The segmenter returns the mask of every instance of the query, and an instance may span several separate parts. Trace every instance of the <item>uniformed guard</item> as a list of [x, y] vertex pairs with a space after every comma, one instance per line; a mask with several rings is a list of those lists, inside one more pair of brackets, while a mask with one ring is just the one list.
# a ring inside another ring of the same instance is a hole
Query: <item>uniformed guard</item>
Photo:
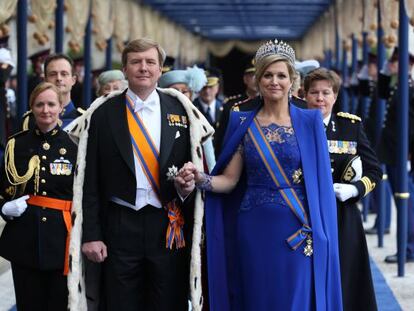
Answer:
[[[6, 83], [10, 76], [11, 71], [15, 65], [12, 59], [10, 51], [6, 48], [0, 47], [0, 158], [2, 158], [3, 153], [7, 138], [10, 133], [11, 129], [11, 113], [10, 104], [8, 98], [8, 89]], [[0, 43], [4, 39], [0, 38]]]
[[[380, 161], [386, 165], [386, 169], [392, 192], [395, 194], [398, 180], [397, 169], [397, 152], [398, 139], [397, 135], [398, 123], [398, 113], [397, 111], [400, 99], [399, 100], [397, 79], [398, 73], [398, 47], [396, 47], [393, 52], [388, 62], [385, 64], [378, 81], [379, 95], [382, 98], [387, 99], [386, 108], [382, 133], [378, 147], [378, 154]], [[414, 64], [414, 55], [409, 53], [409, 66], [407, 69], [409, 88], [409, 112], [408, 119], [409, 125], [408, 142], [410, 154], [413, 155], [414, 131], [414, 90], [412, 78], [410, 74]], [[414, 262], [414, 192], [410, 190], [410, 196], [408, 200], [407, 216], [408, 224], [406, 262]], [[386, 256], [385, 261], [388, 263], [397, 263], [397, 254]], [[413, 189], [414, 185], [411, 175], [408, 178], [408, 189]], [[413, 158], [411, 155], [411, 162]]]
[[337, 97], [340, 86], [340, 78], [336, 73], [325, 68], [319, 68], [309, 73], [305, 78], [304, 84], [307, 103], [309, 108], [318, 109], [322, 112], [326, 129], [335, 193], [337, 198], [338, 210], [338, 225], [342, 288], [343, 306], [344, 310], [377, 310], [375, 295], [371, 276], [368, 252], [360, 213], [355, 203], [361, 198], [371, 192], [383, 176], [375, 154], [366, 137], [361, 120], [358, 116], [343, 112], [333, 114], [332, 109]]
[[[76, 77], [74, 73], [74, 66], [71, 58], [64, 54], [52, 54], [47, 57], [44, 64], [45, 72], [45, 81], [52, 83], [58, 87], [63, 99], [63, 109], [59, 118], [61, 121], [61, 127], [64, 128], [71, 122], [82, 114], [83, 110], [79, 108], [77, 109], [71, 98], [71, 90], [76, 81]], [[33, 128], [35, 123], [33, 114], [30, 110], [23, 115], [22, 129], [25, 130]]]
[[27, 86], [28, 90], [28, 94], [29, 96], [36, 86], [44, 80], [44, 64], [45, 60], [50, 53], [50, 48], [43, 48], [39, 50], [30, 55], [29, 58], [31, 62], [31, 72], [28, 77], [28, 84]]
[[9, 139], [5, 153], [5, 160], [1, 168], [0, 183], [0, 197], [1, 215], [7, 223], [0, 238], [0, 255], [11, 262], [18, 311], [44, 311], [67, 310], [67, 276], [69, 265], [68, 249], [71, 224], [72, 187], [76, 164], [77, 147], [63, 130], [58, 126], [58, 118], [63, 106], [59, 91], [55, 85], [43, 81], [33, 91], [29, 99], [35, 122], [34, 128], [16, 134]]
[[[371, 51], [368, 54], [368, 64], [363, 66], [360, 71], [357, 75], [358, 79], [358, 87], [359, 105], [357, 110], [360, 115], [365, 114], [365, 111], [368, 111], [367, 115], [364, 121], [364, 125], [367, 136], [370, 141], [374, 143], [376, 136], [376, 122], [377, 118], [376, 114], [377, 92], [377, 79], [378, 75], [377, 64], [377, 57], [375, 53]], [[362, 98], [370, 98], [369, 108], [363, 106]]]

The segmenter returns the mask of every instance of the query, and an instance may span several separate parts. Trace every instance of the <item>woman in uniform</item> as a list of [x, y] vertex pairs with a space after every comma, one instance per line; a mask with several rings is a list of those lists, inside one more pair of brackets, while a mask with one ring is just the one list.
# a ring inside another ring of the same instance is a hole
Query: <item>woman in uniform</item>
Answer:
[[34, 128], [19, 133], [10, 138], [6, 146], [4, 162], [0, 172], [0, 212], [7, 224], [0, 238], [0, 255], [11, 262], [18, 311], [29, 311], [67, 310], [67, 275], [69, 267], [68, 256], [69, 234], [71, 227], [71, 213], [73, 177], [75, 171], [77, 147], [59, 125], [59, 115], [62, 111], [63, 107], [59, 90], [51, 83], [43, 82], [33, 90], [29, 102], [36, 124]]
[[375, 154], [368, 141], [361, 120], [358, 116], [343, 112], [331, 113], [337, 97], [340, 86], [340, 79], [336, 73], [325, 68], [319, 68], [312, 71], [305, 77], [304, 86], [308, 108], [318, 109], [322, 112], [328, 144], [335, 192], [338, 208], [337, 212], [338, 220], [338, 238], [340, 258], [343, 306], [344, 310], [364, 310], [368, 311], [377, 309], [370, 268], [368, 252], [360, 212], [356, 205], [357, 201], [369, 193], [381, 179], [382, 173]]

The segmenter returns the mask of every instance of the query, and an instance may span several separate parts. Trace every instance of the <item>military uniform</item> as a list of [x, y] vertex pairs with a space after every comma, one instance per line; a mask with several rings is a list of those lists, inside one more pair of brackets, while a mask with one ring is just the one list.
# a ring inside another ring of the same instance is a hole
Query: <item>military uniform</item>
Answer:
[[[70, 123], [75, 119], [83, 114], [84, 110], [80, 108], [75, 108], [74, 102], [70, 102], [63, 110], [59, 117], [59, 123], [63, 129]], [[26, 130], [31, 129], [35, 127], [35, 121], [34, 116], [31, 110], [29, 110], [23, 115], [22, 120], [21, 130]]]
[[[386, 108], [382, 133], [378, 147], [378, 155], [380, 162], [386, 164], [386, 168], [389, 182], [393, 193], [397, 192], [397, 183], [399, 178], [397, 170], [398, 126], [398, 110], [399, 101], [397, 84], [390, 88], [390, 77], [380, 75], [378, 86], [380, 91], [379, 97], [387, 99]], [[414, 188], [412, 176], [408, 176], [408, 188], [410, 192], [410, 197], [408, 201], [408, 217], [407, 254], [407, 259], [414, 262], [414, 194], [410, 189]], [[414, 139], [414, 86], [413, 81], [410, 76], [409, 81], [409, 113], [408, 117], [409, 127], [408, 137], [409, 153], [413, 155]], [[411, 166], [413, 169], [413, 156], [411, 157]]]
[[2, 165], [0, 184], [0, 206], [24, 195], [30, 195], [27, 208], [21, 216], [12, 218], [0, 213], [7, 223], [0, 238], [0, 255], [11, 262], [18, 310], [67, 310], [67, 281], [64, 275], [64, 266], [68, 264], [65, 254], [68, 241], [67, 239], [70, 225], [70, 209], [73, 192], [73, 180], [76, 164], [77, 147], [65, 132], [57, 127], [44, 135], [37, 127], [19, 133], [10, 138], [5, 153], [7, 163]]
[[[375, 155], [365, 134], [360, 117], [347, 113], [340, 112], [331, 116], [326, 128], [326, 132], [331, 162], [331, 167], [334, 183], [346, 183], [354, 185], [358, 190], [359, 195], [344, 202], [337, 201], [338, 207], [338, 227], [342, 285], [343, 301], [344, 310], [377, 310], [369, 263], [369, 257], [360, 213], [355, 203], [361, 198], [371, 192], [382, 177], [382, 172]], [[355, 182], [350, 182], [356, 173], [351, 165], [353, 160], [357, 156], [361, 157], [363, 171], [362, 178]]]
[[[363, 97], [370, 97], [370, 104], [367, 117], [364, 121], [364, 125], [367, 136], [370, 142], [375, 142], [376, 136], [376, 122], [377, 118], [376, 114], [377, 100], [377, 82], [371, 79], [369, 80], [361, 80], [359, 86], [359, 98], [360, 102], [359, 104], [362, 109], [361, 101]], [[363, 111], [361, 109], [359, 115], [363, 115]]]

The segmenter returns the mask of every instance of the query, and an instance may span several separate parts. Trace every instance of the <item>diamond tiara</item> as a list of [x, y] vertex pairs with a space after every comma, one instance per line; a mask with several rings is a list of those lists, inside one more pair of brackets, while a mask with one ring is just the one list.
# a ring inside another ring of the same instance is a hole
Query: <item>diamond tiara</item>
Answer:
[[295, 64], [295, 52], [292, 47], [288, 44], [282, 41], [278, 41], [276, 38], [274, 41], [269, 41], [260, 46], [256, 53], [255, 57], [255, 61], [256, 63], [265, 57], [271, 55], [279, 55], [286, 58], [291, 64]]

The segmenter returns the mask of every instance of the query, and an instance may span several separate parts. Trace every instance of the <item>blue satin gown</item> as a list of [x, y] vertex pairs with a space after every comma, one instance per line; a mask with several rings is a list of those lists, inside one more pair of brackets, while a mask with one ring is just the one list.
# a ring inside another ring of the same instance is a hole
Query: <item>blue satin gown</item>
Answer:
[[[247, 189], [238, 213], [237, 232], [238, 259], [240, 264], [240, 295], [239, 308], [244, 311], [281, 310], [314, 310], [315, 306], [313, 274], [313, 257], [306, 257], [303, 252], [306, 242], [293, 251], [285, 240], [303, 226], [283, 199], [260, 157], [250, 137], [246, 134], [242, 143], [242, 150], [247, 179]], [[283, 168], [309, 216], [304, 182], [294, 183], [292, 176], [297, 169], [301, 168], [301, 156], [293, 128], [272, 124], [261, 128]]]

